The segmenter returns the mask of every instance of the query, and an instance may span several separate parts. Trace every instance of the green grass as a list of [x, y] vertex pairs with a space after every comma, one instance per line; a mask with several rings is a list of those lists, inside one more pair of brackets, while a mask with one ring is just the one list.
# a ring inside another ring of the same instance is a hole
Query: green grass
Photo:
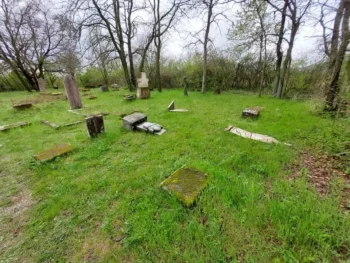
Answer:
[[[94, 139], [89, 138], [84, 124], [56, 130], [39, 123], [42, 118], [60, 125], [84, 119], [80, 116], [68, 112], [69, 104], [65, 101], [37, 104], [33, 108], [23, 111], [13, 111], [11, 101], [39, 95], [19, 92], [13, 93], [1, 93], [0, 105], [1, 109], [0, 125], [20, 121], [31, 121], [31, 126], [0, 133], [0, 262], [229, 262], [342, 262], [350, 259], [350, 219], [339, 207], [342, 185], [338, 178], [333, 178], [330, 195], [319, 196], [313, 186], [307, 183], [306, 171], [295, 180], [288, 180], [291, 165], [297, 161], [300, 151], [308, 150], [314, 154], [322, 153], [333, 154], [343, 151], [343, 142], [349, 141], [350, 119], [335, 120], [315, 115], [315, 105], [310, 102], [287, 101], [230, 93], [220, 95], [191, 93], [185, 98], [180, 90], [153, 92], [150, 99], [127, 102], [121, 98], [125, 91], [102, 93], [93, 89], [92, 93], [99, 97], [95, 100], [83, 99], [84, 113], [101, 112], [127, 113], [138, 110], [146, 114], [149, 121], [163, 125], [168, 131], [160, 136], [125, 130], [118, 116], [110, 114], [104, 117], [106, 133]], [[184, 208], [178, 200], [158, 186], [164, 179], [182, 166], [189, 167], [205, 172], [210, 180], [193, 208]], [[247, 130], [272, 136], [281, 141], [293, 144], [293, 148], [283, 145], [271, 145], [238, 137], [223, 130], [230, 124]], [[61, 143], [71, 143], [74, 147], [73, 153], [44, 164], [34, 162], [32, 155]], [[13, 197], [23, 190], [30, 192], [36, 204], [13, 219], [10, 213], [1, 213], [13, 205]], [[262, 106], [267, 108], [256, 121], [241, 118], [241, 110], [250, 106]], [[172, 99], [177, 107], [191, 110], [187, 113], [170, 113], [165, 110]], [[14, 235], [15, 229], [19, 229], [19, 235]], [[125, 237], [121, 242], [112, 241]]]

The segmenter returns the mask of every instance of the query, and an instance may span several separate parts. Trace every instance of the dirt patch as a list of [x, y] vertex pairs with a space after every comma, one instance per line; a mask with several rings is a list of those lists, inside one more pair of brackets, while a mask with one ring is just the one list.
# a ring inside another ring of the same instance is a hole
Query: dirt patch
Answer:
[[7, 216], [11, 216], [12, 218], [16, 218], [22, 214], [31, 207], [34, 203], [33, 198], [32, 200], [31, 194], [28, 190], [24, 190], [13, 197], [11, 198], [12, 204], [11, 206], [7, 207], [4, 208], [4, 212], [3, 214]]
[[339, 178], [343, 180], [345, 186], [343, 190], [342, 197], [341, 207], [347, 210], [350, 210], [349, 202], [350, 190], [350, 176], [337, 167], [339, 167], [339, 158], [334, 156], [329, 156], [325, 155], [315, 156], [307, 152], [301, 154], [300, 163], [293, 167], [293, 172], [291, 175], [291, 179], [294, 179], [300, 175], [306, 169], [309, 182], [314, 185], [319, 194], [325, 194], [329, 193], [329, 186], [331, 181], [334, 177]]

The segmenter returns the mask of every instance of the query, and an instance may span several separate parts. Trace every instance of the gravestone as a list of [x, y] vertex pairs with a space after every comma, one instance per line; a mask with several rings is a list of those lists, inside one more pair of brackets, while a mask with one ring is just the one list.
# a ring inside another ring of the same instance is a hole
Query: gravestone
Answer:
[[54, 84], [53, 87], [53, 89], [58, 89], [58, 85], [56, 84]]
[[202, 172], [187, 168], [180, 168], [162, 182], [160, 185], [163, 189], [176, 196], [182, 203], [186, 207], [191, 207], [194, 203], [197, 197], [200, 193], [205, 187], [207, 185], [208, 181], [206, 174]]
[[78, 87], [74, 78], [70, 75], [66, 75], [64, 79], [64, 85], [66, 92], [71, 108], [72, 109], [78, 109], [82, 108], [82, 104], [79, 93]]
[[120, 91], [118, 90], [122, 87], [121, 86], [115, 83], [116, 84], [112, 84], [111, 87], [113, 91]]
[[108, 86], [100, 86], [100, 91], [103, 92], [108, 92], [109, 90]]
[[149, 81], [147, 77], [145, 72], [140, 72], [140, 75], [138, 79], [137, 78], [138, 83], [137, 92], [137, 98], [142, 99], [146, 99], [150, 97], [150, 90], [148, 86], [148, 81]]
[[9, 124], [1, 126], [0, 127], [0, 131], [5, 131], [13, 128], [17, 128], [19, 127], [31, 125], [31, 123], [27, 122], [19, 122], [15, 123]]
[[137, 98], [135, 94], [127, 94], [129, 95], [125, 95], [123, 96], [124, 100], [130, 101], [136, 99]]
[[51, 160], [57, 157], [72, 151], [72, 145], [68, 144], [61, 144], [63, 145], [59, 145], [48, 150], [46, 150], [37, 154], [33, 156], [35, 160], [43, 162]]
[[168, 111], [173, 112], [188, 112], [188, 110], [184, 109], [175, 109], [175, 105], [173, 100], [168, 107], [168, 109], [167, 107]]
[[14, 109], [23, 110], [21, 109], [26, 109], [32, 107], [32, 103], [20, 103], [18, 104], [14, 104], [13, 107]]
[[89, 136], [92, 138], [92, 137], [96, 137], [99, 134], [104, 132], [104, 126], [103, 115], [99, 115], [95, 116], [92, 116], [85, 118], [85, 120]]
[[59, 125], [56, 124], [49, 121], [43, 120], [41, 120], [41, 124], [42, 123], [51, 127], [57, 130], [58, 129], [60, 128]]
[[243, 118], [258, 118], [261, 111], [262, 111], [266, 108], [262, 107], [257, 106], [249, 108], [243, 110], [242, 115]]
[[141, 113], [137, 112], [134, 113], [123, 117], [123, 127], [129, 130], [135, 130], [137, 125], [147, 121], [147, 116]]
[[39, 91], [41, 92], [45, 92], [46, 90], [46, 84], [45, 79], [40, 78], [38, 79]]

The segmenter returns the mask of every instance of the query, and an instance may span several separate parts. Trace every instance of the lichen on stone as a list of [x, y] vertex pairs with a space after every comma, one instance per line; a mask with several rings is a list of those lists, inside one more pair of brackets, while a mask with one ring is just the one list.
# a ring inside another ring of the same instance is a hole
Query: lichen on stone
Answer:
[[188, 168], [180, 168], [162, 182], [160, 186], [164, 189], [173, 194], [182, 202], [185, 207], [191, 207], [194, 203], [197, 197], [200, 193], [205, 187], [208, 181], [207, 177], [205, 173]]

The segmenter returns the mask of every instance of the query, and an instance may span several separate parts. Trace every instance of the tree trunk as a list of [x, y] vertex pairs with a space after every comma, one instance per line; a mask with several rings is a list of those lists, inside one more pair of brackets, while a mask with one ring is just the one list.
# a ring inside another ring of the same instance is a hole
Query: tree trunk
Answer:
[[276, 74], [275, 81], [274, 96], [277, 97], [279, 97], [277, 95], [280, 83], [281, 71], [282, 62], [283, 58], [282, 44], [284, 36], [284, 31], [286, 19], [286, 15], [288, 4], [288, 0], [285, 0], [281, 15], [282, 15], [281, 19], [281, 23], [278, 37], [278, 41], [276, 47], [276, 54], [277, 58], [276, 63]]
[[[328, 112], [332, 112], [333, 114], [337, 111], [339, 107], [339, 103], [338, 98], [340, 91], [340, 86], [339, 79], [341, 70], [345, 55], [347, 47], [350, 41], [349, 23], [350, 11], [350, 2], [344, 0], [344, 3], [340, 3], [340, 7], [343, 4], [344, 9], [342, 13], [343, 13], [342, 29], [341, 43], [336, 53], [334, 52], [335, 61], [334, 62], [331, 56], [330, 63], [330, 77], [331, 75], [330, 83], [328, 89], [326, 93], [326, 102], [325, 106], [324, 111]], [[333, 46], [331, 47], [334, 49], [336, 48]]]
[[208, 6], [208, 12], [207, 21], [204, 39], [203, 48], [203, 65], [202, 84], [202, 91], [203, 95], [206, 91], [207, 87], [207, 61], [208, 45], [209, 35], [212, 15], [213, 9], [213, 0], [210, 0]]

